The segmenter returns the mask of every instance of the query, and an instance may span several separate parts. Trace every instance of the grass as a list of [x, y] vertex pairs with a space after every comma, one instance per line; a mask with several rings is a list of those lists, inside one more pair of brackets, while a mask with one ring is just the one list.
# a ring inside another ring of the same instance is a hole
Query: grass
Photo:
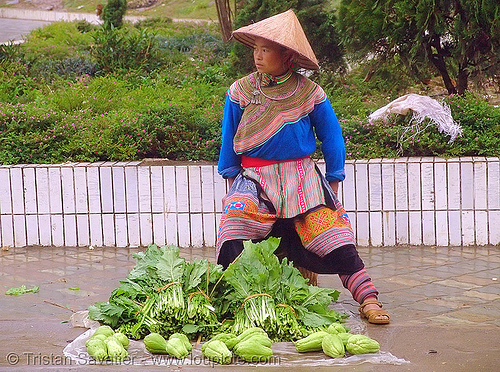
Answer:
[[171, 1], [166, 1], [160, 2], [156, 5], [148, 9], [140, 10], [129, 10], [127, 14], [136, 15], [161, 16], [164, 17], [186, 19], [194, 19], [217, 20], [217, 13], [215, 5], [213, 1], [205, 0], [196, 0], [192, 1], [178, 0], [173, 0]]
[[[164, 17], [176, 19], [190, 19], [217, 20], [217, 13], [215, 3], [211, 0], [157, 0], [156, 3], [148, 7], [142, 7], [128, 10], [126, 15], [139, 16], [143, 16]], [[95, 13], [98, 4], [106, 5], [107, 0], [62, 0], [62, 10], [72, 12]], [[8, 4], [10, 0], [0, 0], [0, 7], [35, 9], [46, 10], [50, 3], [50, 0], [38, 4], [25, 0], [21, 0], [16, 4]], [[128, 0], [131, 7], [140, 4], [147, 4], [147, 0]], [[57, 0], [52, 2], [57, 5]], [[56, 7], [54, 10], [61, 10]]]

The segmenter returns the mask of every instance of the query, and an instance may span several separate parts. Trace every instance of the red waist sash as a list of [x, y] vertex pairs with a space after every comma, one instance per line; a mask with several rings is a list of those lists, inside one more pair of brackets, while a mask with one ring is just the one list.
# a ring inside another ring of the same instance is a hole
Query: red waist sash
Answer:
[[243, 168], [259, 167], [271, 165], [279, 163], [294, 161], [298, 161], [304, 159], [309, 158], [309, 156], [307, 156], [300, 158], [295, 159], [279, 160], [272, 160], [264, 159], [253, 157], [249, 157], [245, 155], [241, 155], [241, 163]]

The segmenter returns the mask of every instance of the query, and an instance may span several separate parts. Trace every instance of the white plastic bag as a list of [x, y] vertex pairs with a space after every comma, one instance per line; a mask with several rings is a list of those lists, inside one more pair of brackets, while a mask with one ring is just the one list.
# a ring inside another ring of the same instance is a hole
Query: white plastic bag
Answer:
[[[131, 340], [128, 349], [129, 356], [123, 361], [115, 363], [109, 361], [99, 362], [92, 359], [86, 351], [85, 343], [98, 327], [99, 323], [88, 319], [88, 311], [76, 312], [74, 326], [79, 327], [83, 324], [90, 324], [90, 328], [83, 333], [65, 347], [63, 351], [64, 355], [80, 365], [102, 365], [112, 364], [135, 365], [156, 365], [179, 366], [187, 365], [208, 366], [215, 365], [203, 356], [201, 350], [201, 344], [194, 345], [192, 352], [189, 356], [181, 360], [165, 355], [153, 355], [146, 350], [143, 340]], [[400, 365], [409, 363], [408, 361], [396, 357], [388, 352], [382, 351], [370, 354], [351, 355], [341, 358], [331, 358], [320, 352], [298, 353], [292, 342], [278, 342], [272, 344], [273, 356], [269, 361], [258, 364], [262, 365], [288, 367], [299, 366], [303, 367], [308, 366], [315, 367], [341, 365], [356, 365], [364, 363]], [[366, 332], [366, 324], [360, 320], [359, 316], [350, 316], [345, 324], [353, 334], [362, 334]], [[339, 312], [346, 312], [341, 304], [335, 303], [335, 310]], [[240, 359], [237, 364], [242, 364]]]
[[70, 318], [71, 323], [73, 327], [93, 328], [97, 328], [100, 324], [96, 321], [89, 318], [88, 315], [88, 310], [84, 311], [79, 311], [72, 314]]
[[414, 113], [411, 120], [412, 125], [408, 129], [418, 126], [427, 118], [438, 127], [438, 130], [450, 136], [449, 143], [453, 142], [457, 137], [462, 135], [462, 127], [454, 121], [449, 106], [430, 97], [416, 94], [408, 94], [398, 98], [387, 105], [373, 112], [369, 117], [370, 121], [381, 120], [385, 120], [389, 114], [394, 114], [407, 115], [410, 110]]

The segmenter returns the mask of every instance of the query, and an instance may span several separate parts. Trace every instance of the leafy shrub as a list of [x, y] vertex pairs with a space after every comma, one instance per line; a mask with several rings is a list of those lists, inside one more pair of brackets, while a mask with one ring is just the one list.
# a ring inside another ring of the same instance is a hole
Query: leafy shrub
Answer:
[[160, 29], [162, 28], [171, 26], [172, 22], [172, 19], [165, 17], [152, 17], [150, 18], [145, 18], [147, 19], [140, 20], [134, 24], [135, 28], [140, 29], [148, 28], [151, 29]]
[[210, 34], [201, 33], [199, 34], [192, 34], [184, 36], [159, 38], [159, 44], [164, 48], [171, 50], [176, 50], [187, 54], [196, 48], [204, 47], [217, 56], [226, 56], [228, 52], [228, 48], [224, 44], [221, 38]]
[[25, 103], [29, 102], [35, 99], [38, 93], [37, 93], [40, 88], [40, 82], [35, 78], [30, 76], [28, 72], [28, 66], [20, 62], [10, 62], [5, 60], [0, 62], [0, 102]]
[[477, 95], [470, 92], [465, 95], [451, 95], [446, 100], [450, 107], [455, 121], [463, 127], [463, 136], [457, 139], [456, 144], [450, 152], [450, 156], [478, 156], [500, 156], [500, 107], [492, 105]]
[[[220, 116], [223, 101], [220, 88], [202, 82], [173, 91], [167, 84], [155, 79], [144, 79], [129, 74], [127, 78], [110, 76], [94, 78], [85, 76], [37, 99], [35, 104], [0, 104], [0, 146], [6, 150], [0, 156], [0, 162], [7, 164], [23, 162], [36, 163], [73, 161], [122, 160], [137, 160], [147, 157], [163, 157], [179, 160], [216, 160], [220, 143]], [[140, 79], [141, 83], [136, 85], [135, 79]]]
[[158, 67], [162, 64], [161, 55], [155, 41], [155, 34], [145, 29], [139, 31], [134, 29], [124, 28], [120, 29], [112, 28], [110, 29], [104, 28], [94, 34], [91, 53], [99, 67], [101, 74], [130, 70], [138, 70], [151, 71]]
[[78, 20], [80, 21], [75, 21], [76, 25], [76, 27], [80, 33], [86, 33], [94, 31], [96, 31], [100, 28], [99, 27], [98, 25], [95, 25], [85, 20]]
[[[131, 139], [144, 138], [138, 147], [139, 157], [164, 158], [175, 160], [216, 160], [220, 143], [220, 135], [216, 128], [212, 128], [211, 123], [197, 112], [172, 105], [148, 112], [141, 117], [135, 130], [139, 132], [134, 136], [130, 133], [125, 132], [116, 139], [120, 142], [129, 141]], [[122, 134], [115, 131], [116, 135]]]
[[127, 8], [127, 0], [108, 0], [108, 2], [103, 8], [101, 16], [104, 22], [104, 26], [109, 29], [114, 28], [118, 28], [122, 26], [123, 22], [123, 16], [125, 15]]
[[15, 62], [19, 60], [20, 60], [21, 56], [22, 56], [20, 48], [20, 44], [15, 44], [11, 42], [8, 43], [0, 45], [0, 61], [4, 61]]
[[53, 111], [47, 108], [38, 107], [32, 104], [21, 104], [2, 104], [0, 107], [0, 130], [1, 144], [3, 151], [0, 152], [0, 162], [4, 164], [29, 163], [49, 162], [55, 160], [46, 152], [52, 149], [58, 148], [61, 142], [67, 141], [68, 137], [54, 131], [52, 126], [54, 122], [59, 122], [65, 113]]
[[84, 75], [76, 81], [69, 84], [46, 96], [45, 100], [45, 104], [55, 110], [62, 111], [69, 113], [82, 110], [90, 109], [97, 115], [112, 111], [119, 110], [128, 105], [125, 99], [128, 94], [128, 90], [125, 82], [116, 79], [112, 77], [100, 77], [93, 79]]
[[47, 25], [43, 27], [32, 31], [27, 37], [27, 42], [23, 43], [21, 47], [24, 55], [24, 60], [30, 63], [44, 59], [59, 60], [63, 60], [69, 58], [81, 57], [88, 54], [88, 47], [92, 40], [92, 32], [81, 32], [78, 28], [78, 23], [74, 22], [69, 22], [59, 21]]
[[97, 64], [87, 59], [78, 57], [74, 58], [67, 58], [63, 60], [54, 60], [48, 59], [34, 62], [30, 69], [30, 73], [48, 80], [56, 78], [56, 76], [65, 79], [71, 80], [84, 75], [94, 76], [98, 68]]

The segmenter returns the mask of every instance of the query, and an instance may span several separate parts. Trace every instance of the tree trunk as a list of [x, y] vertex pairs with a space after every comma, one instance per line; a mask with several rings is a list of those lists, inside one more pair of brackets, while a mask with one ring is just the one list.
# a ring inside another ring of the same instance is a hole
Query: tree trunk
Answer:
[[[427, 51], [427, 55], [431, 62], [437, 69], [442, 78], [449, 95], [450, 94], [456, 94], [457, 90], [450, 77], [446, 66], [445, 57], [446, 53], [441, 47], [440, 35], [434, 34], [428, 40], [425, 45]], [[435, 53], [431, 50], [434, 48], [435, 49]]]
[[448, 92], [448, 94], [456, 94], [457, 92], [456, 88], [453, 83], [451, 79], [447, 70], [445, 62], [443, 57], [439, 55], [435, 54], [434, 54], [430, 56], [431, 61], [437, 69], [443, 79], [443, 81]]
[[465, 67], [461, 64], [460, 64], [458, 73], [457, 86], [457, 92], [459, 95], [463, 95], [467, 89], [468, 87], [468, 73]]
[[229, 41], [232, 31], [231, 9], [230, 7], [229, 0], [216, 0], [215, 3], [218, 15], [219, 22], [221, 29], [222, 37], [225, 42]]

